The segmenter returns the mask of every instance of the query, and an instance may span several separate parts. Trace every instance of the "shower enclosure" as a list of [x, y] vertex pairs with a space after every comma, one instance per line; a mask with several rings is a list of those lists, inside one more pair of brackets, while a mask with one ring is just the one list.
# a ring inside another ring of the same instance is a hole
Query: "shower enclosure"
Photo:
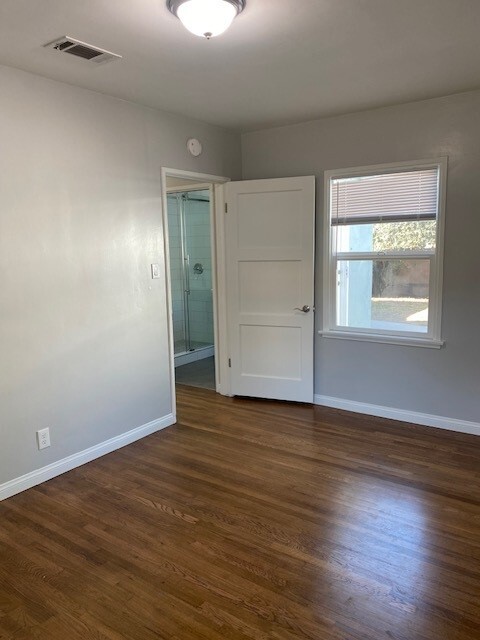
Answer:
[[212, 281], [211, 233], [210, 210], [210, 191], [205, 189], [167, 193], [172, 300], [173, 314], [174, 345], [176, 365], [199, 359], [213, 355], [214, 335]]

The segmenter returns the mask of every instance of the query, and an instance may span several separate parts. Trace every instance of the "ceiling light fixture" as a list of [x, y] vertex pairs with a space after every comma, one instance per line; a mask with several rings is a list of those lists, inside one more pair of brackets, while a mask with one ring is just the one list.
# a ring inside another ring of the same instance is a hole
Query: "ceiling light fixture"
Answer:
[[246, 0], [167, 0], [167, 7], [174, 15], [178, 17], [185, 27], [193, 34], [209, 39], [225, 32], [229, 27], [237, 15], [242, 12], [246, 4]]

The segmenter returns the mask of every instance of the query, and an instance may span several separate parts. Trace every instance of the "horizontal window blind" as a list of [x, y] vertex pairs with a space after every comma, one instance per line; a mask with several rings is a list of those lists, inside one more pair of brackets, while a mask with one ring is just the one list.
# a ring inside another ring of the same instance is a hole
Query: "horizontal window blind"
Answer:
[[331, 180], [331, 221], [333, 225], [371, 224], [378, 222], [396, 222], [418, 220], [435, 220], [437, 216], [439, 175], [438, 167], [425, 169], [356, 177], [336, 178]]

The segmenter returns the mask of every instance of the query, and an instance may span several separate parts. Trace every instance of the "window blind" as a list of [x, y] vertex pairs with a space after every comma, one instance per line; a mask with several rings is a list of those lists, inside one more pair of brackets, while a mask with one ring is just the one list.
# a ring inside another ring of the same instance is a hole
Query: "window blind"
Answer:
[[426, 169], [364, 176], [331, 179], [331, 220], [333, 225], [371, 224], [378, 222], [396, 222], [418, 220], [435, 220], [437, 216], [439, 173], [438, 167]]

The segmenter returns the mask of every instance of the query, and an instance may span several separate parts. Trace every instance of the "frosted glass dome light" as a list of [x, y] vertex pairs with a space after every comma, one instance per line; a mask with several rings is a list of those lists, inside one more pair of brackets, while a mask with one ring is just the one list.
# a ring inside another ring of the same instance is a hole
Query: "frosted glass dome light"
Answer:
[[246, 0], [168, 0], [167, 5], [170, 11], [179, 18], [185, 27], [193, 34], [209, 39], [225, 32], [232, 23], [235, 17], [245, 8]]

